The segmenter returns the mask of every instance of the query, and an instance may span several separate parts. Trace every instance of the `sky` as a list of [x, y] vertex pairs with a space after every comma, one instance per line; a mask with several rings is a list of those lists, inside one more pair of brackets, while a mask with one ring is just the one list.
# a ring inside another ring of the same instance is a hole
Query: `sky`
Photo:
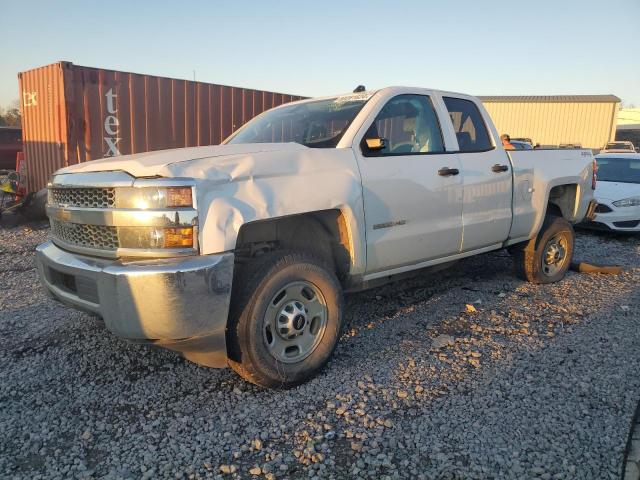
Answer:
[[320, 96], [346, 92], [363, 83], [369, 90], [392, 85], [418, 86], [482, 95], [615, 94], [623, 100], [623, 105], [640, 107], [640, 27], [640, 0], [539, 0], [534, 2], [459, 0], [454, 2], [421, 0], [263, 1], [128, 1], [0, 0], [0, 28], [5, 39], [0, 58], [0, 108], [19, 98], [17, 72], [63, 60], [82, 65], [187, 79], [195, 78], [200, 81], [309, 96]]

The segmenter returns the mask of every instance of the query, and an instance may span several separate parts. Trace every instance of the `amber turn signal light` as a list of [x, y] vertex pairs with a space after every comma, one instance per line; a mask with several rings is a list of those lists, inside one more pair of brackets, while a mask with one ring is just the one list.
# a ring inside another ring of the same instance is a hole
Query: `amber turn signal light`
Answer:
[[192, 191], [191, 187], [172, 187], [167, 189], [167, 207], [187, 207], [192, 206]]
[[189, 227], [190, 228], [168, 228], [164, 229], [164, 248], [172, 248], [193, 247], [193, 228]]

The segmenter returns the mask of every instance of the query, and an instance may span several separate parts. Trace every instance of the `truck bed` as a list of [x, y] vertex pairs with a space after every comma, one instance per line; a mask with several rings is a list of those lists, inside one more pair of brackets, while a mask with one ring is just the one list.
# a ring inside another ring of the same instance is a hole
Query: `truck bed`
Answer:
[[574, 223], [581, 221], [587, 213], [588, 205], [592, 195], [583, 195], [591, 189], [593, 166], [594, 159], [591, 151], [587, 149], [546, 149], [542, 150], [528, 150], [506, 151], [512, 165], [514, 182], [513, 195], [513, 220], [510, 238], [531, 238], [538, 229], [545, 215], [548, 194], [555, 187], [560, 187], [565, 184], [577, 184], [579, 189], [577, 200], [574, 205], [566, 205], [565, 216]]

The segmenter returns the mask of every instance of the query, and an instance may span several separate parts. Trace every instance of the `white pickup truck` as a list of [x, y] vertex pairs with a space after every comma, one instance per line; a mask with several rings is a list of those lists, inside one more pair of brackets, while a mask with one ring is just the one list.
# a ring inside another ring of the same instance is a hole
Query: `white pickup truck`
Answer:
[[42, 283], [56, 299], [102, 316], [108, 329], [123, 338], [167, 347], [202, 365], [218, 367], [229, 365], [250, 382], [269, 387], [290, 387], [313, 377], [328, 361], [339, 339], [343, 313], [343, 290], [362, 289], [417, 270], [506, 247], [513, 253], [517, 274], [534, 283], [554, 282], [563, 278], [572, 257], [574, 240], [572, 224], [592, 216], [595, 175], [590, 150], [529, 150], [505, 152], [487, 112], [476, 98], [462, 94], [417, 88], [394, 87], [286, 104], [266, 112], [247, 123], [221, 145], [152, 152], [93, 161], [56, 171], [50, 184], [47, 210], [51, 224], [51, 241], [37, 247], [37, 261]]

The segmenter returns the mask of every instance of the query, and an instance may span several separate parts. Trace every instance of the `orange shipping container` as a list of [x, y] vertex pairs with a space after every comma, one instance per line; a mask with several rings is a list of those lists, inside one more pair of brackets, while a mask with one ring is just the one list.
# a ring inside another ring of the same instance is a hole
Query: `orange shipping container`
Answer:
[[304, 98], [299, 96], [103, 69], [77, 66], [69, 62], [59, 62], [50, 65], [19, 73], [24, 147], [28, 190], [34, 192], [43, 188], [54, 171], [65, 166], [110, 156], [173, 148], [218, 144], [247, 121], [262, 112], [276, 106]]

